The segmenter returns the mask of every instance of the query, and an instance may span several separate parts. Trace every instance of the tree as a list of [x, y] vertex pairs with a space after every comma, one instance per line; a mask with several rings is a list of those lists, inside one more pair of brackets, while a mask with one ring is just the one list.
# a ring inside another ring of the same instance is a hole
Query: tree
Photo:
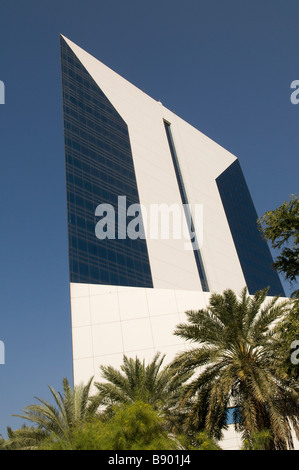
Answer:
[[3, 440], [2, 444], [0, 448], [3, 450], [36, 450], [43, 441], [49, 437], [49, 433], [44, 430], [37, 428], [33, 426], [29, 427], [24, 424], [20, 429], [12, 430], [9, 426], [7, 429], [8, 440]]
[[53, 441], [63, 441], [66, 447], [70, 446], [72, 439], [72, 432], [75, 427], [88, 420], [94, 415], [96, 408], [90, 399], [90, 390], [92, 379], [85, 385], [81, 384], [76, 386], [72, 389], [67, 379], [63, 378], [63, 389], [64, 393], [56, 392], [53, 388], [49, 386], [52, 395], [57, 407], [42, 399], [37, 398], [39, 403], [26, 406], [23, 411], [25, 415], [15, 415], [37, 425], [35, 428], [25, 426], [21, 430], [9, 432], [9, 440], [7, 445], [20, 449], [27, 448], [30, 443], [30, 448], [37, 448], [40, 444], [42, 439], [49, 439]]
[[[285, 202], [275, 210], [267, 211], [258, 221], [258, 225], [266, 240], [272, 244], [272, 248], [281, 250], [273, 265], [277, 271], [285, 275], [286, 280], [290, 281], [291, 283], [295, 282], [299, 275], [299, 196], [293, 194], [289, 200]], [[299, 289], [292, 294], [299, 295]]]
[[278, 298], [266, 299], [268, 289], [260, 290], [250, 297], [244, 288], [239, 299], [232, 290], [227, 290], [222, 294], [212, 294], [207, 309], [187, 312], [187, 323], [178, 324], [175, 334], [198, 346], [177, 355], [171, 366], [176, 374], [193, 372], [192, 379], [185, 385], [181, 402], [186, 414], [185, 426], [192, 430], [204, 429], [212, 436], [219, 440], [223, 437], [222, 432], [226, 427], [228, 406], [235, 408], [234, 419], [236, 429], [242, 433], [243, 440], [248, 439], [256, 432], [269, 429], [273, 436], [271, 444], [273, 449], [281, 449], [292, 448], [293, 444], [291, 432], [291, 424], [299, 437], [299, 403], [298, 382], [282, 373], [279, 362], [273, 353], [277, 347], [277, 337], [273, 325], [281, 320], [291, 308], [289, 300], [282, 301]]
[[161, 367], [165, 356], [157, 353], [151, 361], [147, 364], [136, 357], [135, 359], [124, 356], [122, 365], [119, 370], [111, 366], [101, 366], [102, 375], [106, 382], [96, 382], [95, 387], [99, 390], [96, 399], [98, 404], [106, 406], [107, 411], [111, 410], [115, 405], [124, 404], [131, 404], [140, 401], [151, 405], [156, 410], [165, 411], [170, 409], [177, 404], [182, 382], [186, 380], [189, 375], [174, 376], [169, 366]]
[[104, 431], [102, 435], [103, 445], [103, 449], [120, 450], [170, 450], [179, 448], [179, 444], [176, 440], [169, 437], [167, 432], [163, 426], [163, 420], [158, 414], [151, 404], [135, 401], [134, 403], [121, 406], [116, 408], [116, 412], [109, 422], [104, 427]]
[[[104, 421], [97, 418], [78, 426], [73, 429], [72, 443], [69, 449], [74, 450], [171, 450], [178, 449], [180, 445], [176, 439], [169, 437], [163, 426], [163, 421], [151, 405], [138, 401], [133, 403], [116, 406], [114, 412], [110, 418]], [[63, 450], [65, 447], [63, 442], [46, 443], [42, 448], [50, 450]]]
[[221, 448], [214, 438], [210, 434], [205, 431], [198, 432], [194, 432], [185, 434], [181, 434], [179, 437], [181, 443], [184, 449], [191, 450], [207, 450], [211, 451], [212, 450], [222, 450]]

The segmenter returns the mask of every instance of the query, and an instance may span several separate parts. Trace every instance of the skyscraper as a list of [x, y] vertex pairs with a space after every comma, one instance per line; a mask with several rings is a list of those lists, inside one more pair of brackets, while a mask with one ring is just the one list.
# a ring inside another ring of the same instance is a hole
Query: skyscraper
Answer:
[[246, 285], [250, 294], [269, 285], [269, 295], [284, 295], [277, 273], [273, 270], [271, 253], [256, 227], [257, 215], [237, 158], [158, 102], [150, 97], [66, 38], [61, 36], [61, 53], [66, 172], [70, 281], [74, 376], [75, 383], [99, 375], [99, 364], [119, 365], [124, 355], [149, 359], [158, 351], [165, 353], [168, 360], [187, 346], [172, 333], [178, 323], [185, 320], [185, 311], [207, 306], [211, 292], [222, 292], [229, 287], [238, 293]]

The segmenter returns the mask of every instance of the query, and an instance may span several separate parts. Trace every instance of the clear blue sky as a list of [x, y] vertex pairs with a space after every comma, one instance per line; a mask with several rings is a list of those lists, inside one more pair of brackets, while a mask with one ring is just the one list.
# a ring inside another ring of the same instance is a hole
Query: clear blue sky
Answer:
[[[1, 230], [0, 235], [0, 338], [6, 345], [6, 365], [0, 365], [0, 431], [5, 437], [7, 425], [15, 429], [23, 422], [10, 416], [35, 401], [34, 396], [49, 399], [48, 384], [60, 391], [65, 376], [72, 382], [72, 363], [67, 245], [66, 205], [59, 46], [59, 33], [63, 34], [127, 79], [190, 123], [238, 157], [259, 215], [278, 206], [292, 194], [298, 192], [299, 159], [298, 154], [299, 105], [293, 105], [290, 100], [292, 80], [299, 80], [299, 25], [297, 0], [191, 0], [53, 0], [49, 2], [38, 0], [2, 0], [0, 8], [0, 78], [6, 85], [6, 105], [0, 105], [0, 156], [1, 160], [0, 183]], [[284, 284], [288, 294], [289, 285]]]

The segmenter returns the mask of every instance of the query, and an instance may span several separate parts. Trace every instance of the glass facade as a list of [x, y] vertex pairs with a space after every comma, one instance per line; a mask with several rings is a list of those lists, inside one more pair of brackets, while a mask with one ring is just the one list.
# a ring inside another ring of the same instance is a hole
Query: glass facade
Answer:
[[[119, 214], [118, 206], [119, 196], [126, 196], [126, 207], [132, 204], [140, 204], [127, 125], [63, 39], [61, 37], [61, 56], [63, 103], [67, 198], [70, 282], [105, 284], [138, 287], [153, 287], [146, 240], [142, 239], [120, 238], [118, 234], [118, 219], [125, 216], [128, 224], [131, 219], [124, 214]], [[96, 215], [96, 208], [101, 204], [109, 204], [115, 210], [115, 238], [98, 239], [95, 233], [95, 228], [99, 219]]]
[[[188, 210], [186, 215], [187, 221], [190, 221], [190, 226], [188, 225], [190, 232], [190, 236], [195, 233], [194, 226], [190, 210], [188, 211], [189, 205], [184, 183], [180, 168], [180, 167], [174, 144], [170, 124], [164, 120], [164, 124], [170, 151], [172, 158], [175, 171], [182, 202], [184, 205], [185, 211]], [[201, 256], [199, 249], [193, 249], [196, 264], [202, 287], [203, 291], [208, 292], [209, 290], [208, 284]], [[193, 240], [194, 243], [197, 244], [197, 240]]]
[[247, 285], [249, 293], [253, 294], [258, 290], [269, 287], [268, 295], [278, 295], [285, 296], [283, 288], [278, 275], [272, 266], [273, 262], [269, 247], [258, 229], [257, 224], [258, 216], [254, 207], [239, 161], [235, 160], [216, 180], [218, 188], [234, 242]]

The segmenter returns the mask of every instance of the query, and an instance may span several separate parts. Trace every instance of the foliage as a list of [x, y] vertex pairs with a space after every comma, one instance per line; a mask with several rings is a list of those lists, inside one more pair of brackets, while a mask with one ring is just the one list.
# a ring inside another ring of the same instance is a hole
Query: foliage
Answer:
[[[158, 415], [151, 405], [139, 401], [132, 404], [117, 406], [112, 416], [108, 420], [102, 421], [99, 419], [95, 419], [73, 429], [71, 449], [74, 450], [170, 450], [179, 448], [179, 443], [174, 439], [168, 436], [163, 426], [163, 421]], [[48, 443], [42, 448], [55, 450], [64, 448], [62, 442], [56, 442], [52, 444]]]
[[197, 448], [200, 450], [221, 450], [220, 446], [216, 443], [214, 439], [205, 432], [201, 432], [195, 435], [195, 449]]
[[208, 451], [215, 450], [222, 450], [213, 437], [209, 433], [205, 431], [200, 431], [202, 432], [197, 432], [184, 434], [179, 436], [180, 440], [184, 449], [191, 450], [210, 450]]
[[246, 439], [243, 443], [242, 451], [243, 450], [272, 450], [272, 446], [273, 436], [270, 430], [263, 430], [254, 433]]
[[[280, 254], [276, 259], [273, 266], [281, 273], [285, 275], [286, 279], [292, 282], [296, 281], [299, 275], [299, 197], [296, 195], [292, 195], [288, 201], [283, 202], [283, 204], [274, 210], [268, 211], [259, 219], [258, 223], [259, 227], [267, 241], [271, 242], [273, 248], [281, 250]], [[299, 295], [299, 290], [292, 295]]]
[[279, 362], [273, 353], [277, 345], [277, 341], [273, 328], [274, 322], [278, 322], [286, 315], [290, 308], [290, 303], [277, 298], [266, 300], [268, 289], [260, 290], [253, 296], [249, 296], [244, 288], [239, 299], [232, 290], [227, 290], [222, 294], [212, 294], [207, 309], [186, 312], [188, 323], [178, 325], [175, 334], [198, 346], [177, 355], [172, 365], [174, 372], [178, 374], [192, 371], [194, 374], [192, 378], [184, 387], [181, 405], [186, 411], [185, 425], [188, 430], [204, 429], [218, 440], [222, 439], [222, 431], [226, 428], [227, 406], [235, 407], [235, 428], [242, 433], [243, 439], [247, 439], [254, 433], [266, 428], [271, 430], [273, 436], [272, 447], [276, 449], [291, 448], [293, 444], [291, 430], [291, 423], [299, 435], [298, 383], [280, 372]]
[[95, 399], [98, 405], [105, 406], [109, 414], [114, 405], [123, 404], [131, 404], [140, 401], [150, 404], [154, 409], [166, 412], [172, 409], [177, 403], [179, 396], [182, 382], [189, 378], [190, 374], [180, 374], [180, 376], [174, 376], [170, 367], [166, 366], [162, 368], [162, 365], [165, 355], [161, 356], [158, 352], [149, 364], [147, 364], [136, 357], [135, 359], [124, 356], [120, 371], [110, 366], [101, 366], [102, 375], [106, 382], [95, 383], [98, 393]]
[[34, 427], [29, 427], [24, 424], [20, 429], [14, 431], [9, 426], [7, 429], [8, 440], [3, 440], [1, 447], [2, 450], [36, 450], [41, 442], [48, 436], [48, 433], [42, 429], [38, 429]]
[[151, 405], [137, 401], [135, 403], [128, 405], [119, 408], [109, 422], [105, 426], [105, 433], [103, 433], [103, 448], [117, 450], [169, 450], [178, 448], [176, 442], [168, 437], [167, 433], [163, 428], [163, 421], [158, 415]]

